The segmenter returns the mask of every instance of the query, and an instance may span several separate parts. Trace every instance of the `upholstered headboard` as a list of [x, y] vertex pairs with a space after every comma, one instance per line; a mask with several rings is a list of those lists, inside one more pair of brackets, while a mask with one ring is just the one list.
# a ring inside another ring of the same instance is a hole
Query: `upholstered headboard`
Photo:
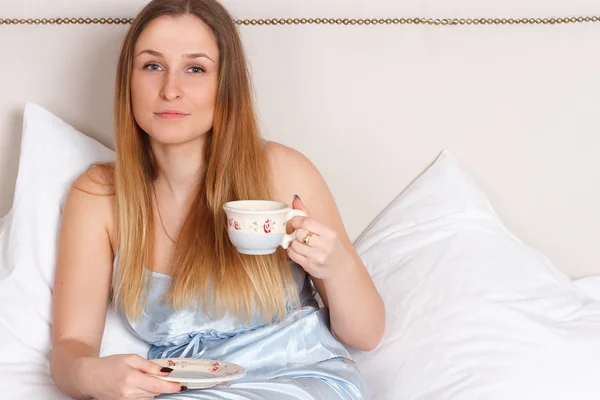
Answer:
[[[375, 216], [446, 148], [451, 149], [487, 192], [501, 217], [524, 241], [542, 250], [563, 270], [575, 277], [600, 272], [600, 139], [597, 114], [600, 109], [600, 1], [447, 1], [223, 0], [239, 23], [253, 74], [259, 119], [265, 136], [301, 150], [315, 162], [332, 188], [352, 239], [357, 237]], [[129, 20], [146, 2], [138, 0], [82, 1], [54, 0], [5, 1], [0, 9], [1, 94], [0, 99], [0, 215], [8, 211], [12, 200], [18, 160], [22, 109], [27, 100], [38, 103], [100, 142], [112, 146], [112, 92], [118, 49]]]

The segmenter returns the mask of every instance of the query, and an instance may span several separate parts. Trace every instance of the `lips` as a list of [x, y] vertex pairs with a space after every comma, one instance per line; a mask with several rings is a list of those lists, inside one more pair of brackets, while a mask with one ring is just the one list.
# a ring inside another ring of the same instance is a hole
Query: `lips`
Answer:
[[163, 110], [165, 111], [156, 112], [155, 115], [161, 118], [166, 119], [178, 119], [187, 117], [189, 114], [176, 110]]

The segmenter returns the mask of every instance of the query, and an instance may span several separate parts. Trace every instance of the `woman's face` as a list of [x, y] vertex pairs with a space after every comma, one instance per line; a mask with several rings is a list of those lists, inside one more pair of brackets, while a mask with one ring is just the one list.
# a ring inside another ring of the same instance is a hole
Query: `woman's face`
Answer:
[[135, 119], [138, 124], [153, 140], [165, 144], [182, 144], [201, 137], [212, 128], [218, 81], [218, 72], [219, 52], [215, 36], [206, 24], [194, 16], [187, 15], [178, 17], [162, 16], [152, 21], [143, 31], [135, 44], [131, 86], [132, 106]]

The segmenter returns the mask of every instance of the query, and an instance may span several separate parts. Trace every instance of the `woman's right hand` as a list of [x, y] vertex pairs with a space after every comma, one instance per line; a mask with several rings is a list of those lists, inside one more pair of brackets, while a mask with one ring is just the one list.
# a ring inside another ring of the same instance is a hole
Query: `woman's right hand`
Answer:
[[134, 354], [116, 355], [99, 358], [83, 358], [79, 360], [76, 376], [81, 391], [97, 400], [140, 400], [153, 399], [160, 394], [167, 393], [177, 393], [188, 389], [179, 383], [169, 382], [149, 375], [168, 376], [171, 371], [162, 372], [166, 369], [153, 362]]

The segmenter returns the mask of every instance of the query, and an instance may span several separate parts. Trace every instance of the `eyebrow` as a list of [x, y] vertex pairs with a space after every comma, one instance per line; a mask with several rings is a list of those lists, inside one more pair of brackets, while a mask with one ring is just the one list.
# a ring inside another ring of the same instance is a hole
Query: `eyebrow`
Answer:
[[[189, 54], [184, 54], [182, 57], [189, 59], [202, 58], [206, 58], [213, 62], [213, 63], [217, 63], [209, 57], [209, 56], [204, 53], [191, 53]], [[147, 49], [138, 53], [135, 57], [137, 57], [142, 54], [149, 54], [158, 57], [164, 57], [161, 53], [154, 50]]]

